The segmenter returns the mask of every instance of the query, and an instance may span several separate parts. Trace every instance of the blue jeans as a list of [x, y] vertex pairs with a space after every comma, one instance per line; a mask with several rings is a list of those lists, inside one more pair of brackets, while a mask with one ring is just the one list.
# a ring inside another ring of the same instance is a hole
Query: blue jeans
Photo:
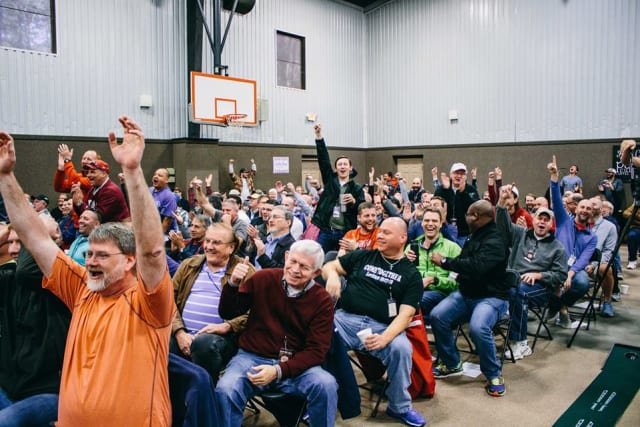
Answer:
[[341, 230], [335, 229], [323, 230], [321, 229], [318, 235], [317, 241], [319, 245], [320, 244], [324, 251], [324, 253], [331, 251], [339, 251], [339, 242], [345, 234], [347, 230]]
[[501, 366], [496, 354], [496, 348], [492, 329], [496, 322], [505, 315], [508, 307], [508, 301], [493, 297], [476, 299], [464, 298], [459, 291], [455, 291], [433, 309], [431, 316], [432, 330], [434, 334], [439, 358], [448, 368], [456, 367], [460, 362], [460, 356], [456, 346], [455, 337], [453, 331], [453, 327], [469, 321], [470, 336], [476, 346], [480, 361], [480, 369], [487, 379], [491, 380], [501, 375]]
[[588, 290], [590, 286], [588, 274], [583, 269], [575, 274], [572, 280], [571, 287], [558, 298], [554, 293], [550, 297], [550, 301], [549, 306], [551, 310], [558, 311], [563, 307], [570, 307], [576, 303]]
[[423, 316], [426, 325], [431, 323], [430, 318], [431, 311], [447, 296], [438, 291], [424, 291], [420, 303]]
[[628, 261], [636, 261], [637, 259], [638, 249], [640, 245], [640, 228], [630, 228], [627, 235], [628, 253]]
[[334, 426], [337, 408], [337, 384], [333, 376], [318, 366], [311, 367], [296, 377], [286, 378], [279, 381], [275, 380], [267, 386], [255, 386], [248, 380], [247, 373], [251, 368], [260, 365], [273, 365], [277, 363], [277, 359], [263, 357], [240, 349], [227, 366], [215, 389], [215, 394], [218, 407], [219, 419], [218, 425], [236, 427], [241, 426], [246, 403], [253, 397], [271, 389], [275, 389], [288, 394], [299, 396], [307, 400], [311, 426]]
[[516, 341], [522, 341], [527, 339], [528, 306], [531, 305], [539, 307], [544, 307], [547, 303], [549, 299], [549, 292], [546, 287], [538, 282], [531, 285], [522, 282], [517, 293], [512, 287], [511, 292], [510, 312], [512, 324], [510, 330], [509, 339]]
[[389, 408], [396, 413], [405, 413], [411, 409], [411, 396], [407, 390], [411, 382], [412, 354], [413, 348], [404, 332], [398, 335], [384, 349], [370, 351], [366, 349], [356, 334], [361, 330], [371, 328], [373, 333], [382, 334], [388, 326], [367, 316], [352, 314], [338, 308], [334, 316], [334, 323], [337, 332], [348, 348], [368, 353], [381, 360], [387, 369], [387, 374], [390, 382], [386, 392], [389, 402]]
[[52, 421], [56, 421], [58, 413], [58, 394], [37, 394], [16, 402], [11, 401], [0, 387], [0, 427], [18, 427], [27, 426], [48, 427]]

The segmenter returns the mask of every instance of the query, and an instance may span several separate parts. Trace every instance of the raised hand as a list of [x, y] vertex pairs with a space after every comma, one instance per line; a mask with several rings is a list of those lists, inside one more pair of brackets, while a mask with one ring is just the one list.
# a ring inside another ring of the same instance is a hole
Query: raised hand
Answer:
[[0, 132], [0, 174], [8, 174], [12, 173], [15, 167], [16, 159], [16, 155], [15, 151], [14, 140], [11, 135], [5, 132]]
[[555, 155], [553, 155], [552, 158], [552, 162], [548, 163], [547, 168], [549, 172], [551, 180], [555, 182], [559, 181], [558, 180], [558, 169], [557, 160]]
[[211, 187], [213, 177], [212, 174], [209, 174], [205, 179], [206, 188], [207, 187]]
[[496, 180], [502, 180], [502, 171], [500, 167], [496, 167], [494, 170], [495, 172], [495, 176]]
[[314, 131], [316, 139], [322, 139], [322, 128], [321, 124], [316, 124], [314, 127]]
[[114, 158], [124, 169], [133, 170], [140, 167], [145, 145], [144, 140], [144, 135], [139, 125], [127, 116], [122, 116], [118, 119], [124, 130], [124, 135], [121, 143], [119, 145], [114, 132], [110, 132], [108, 138], [111, 151]]
[[445, 189], [449, 189], [451, 186], [451, 178], [444, 172], [443, 171], [440, 175], [440, 180], [443, 188]]

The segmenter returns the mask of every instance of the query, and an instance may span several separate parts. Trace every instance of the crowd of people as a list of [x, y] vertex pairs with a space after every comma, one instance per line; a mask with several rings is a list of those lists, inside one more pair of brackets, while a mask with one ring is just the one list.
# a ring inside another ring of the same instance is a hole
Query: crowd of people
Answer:
[[[94, 150], [85, 151], [76, 170], [72, 148], [60, 143], [53, 187], [59, 194], [56, 208], [50, 209], [47, 195], [25, 195], [14, 175], [16, 157], [13, 137], [0, 132], [0, 188], [4, 209], [0, 230], [0, 425], [50, 425], [171, 425], [171, 363], [195, 363], [209, 378], [198, 390], [214, 402], [211, 419], [219, 425], [240, 426], [247, 402], [270, 389], [306, 399], [308, 420], [312, 426], [333, 426], [344, 394], [350, 379], [335, 373], [326, 361], [339, 339], [340, 348], [366, 353], [383, 362], [389, 378], [387, 415], [411, 426], [424, 426], [426, 418], [413, 408], [411, 393], [413, 344], [405, 332], [419, 311], [433, 335], [437, 357], [430, 375], [441, 379], [464, 372], [456, 344], [456, 326], [468, 322], [489, 396], [500, 397], [507, 392], [492, 327], [509, 311], [513, 320], [507, 358], [522, 359], [534, 353], [527, 343], [528, 306], [548, 306], [548, 319], [561, 328], [576, 328], [568, 310], [589, 290], [590, 278], [599, 274], [603, 293], [600, 316], [613, 317], [623, 265], [614, 252], [621, 221], [632, 214], [633, 206], [625, 209], [623, 185], [611, 168], [591, 192], [586, 189], [574, 164], [562, 178], [555, 156], [547, 166], [550, 186], [546, 195], [526, 194], [522, 206], [517, 183], [504, 184], [500, 167], [488, 172], [488, 189], [477, 188], [477, 170], [456, 161], [447, 173], [432, 169], [432, 188], [424, 187], [421, 177], [406, 179], [393, 171], [377, 176], [374, 166], [368, 172], [368, 181], [360, 184], [349, 157], [330, 158], [320, 124], [313, 128], [321, 178], [309, 176], [299, 185], [277, 181], [267, 190], [256, 188], [257, 163], [236, 171], [233, 158], [227, 162], [232, 189], [224, 193], [211, 188], [212, 177], [190, 179], [186, 194], [178, 187], [170, 188], [168, 169], [156, 169], [148, 188], [140, 165], [144, 149], [143, 130], [126, 115], [119, 118], [124, 134], [121, 141], [109, 133], [110, 152], [121, 170], [116, 181], [111, 179], [112, 167]], [[627, 269], [636, 269], [640, 238], [640, 214], [632, 221]], [[634, 141], [624, 140], [621, 149], [624, 162], [640, 166]], [[507, 270], [516, 270], [522, 284], [516, 289], [510, 286]]]

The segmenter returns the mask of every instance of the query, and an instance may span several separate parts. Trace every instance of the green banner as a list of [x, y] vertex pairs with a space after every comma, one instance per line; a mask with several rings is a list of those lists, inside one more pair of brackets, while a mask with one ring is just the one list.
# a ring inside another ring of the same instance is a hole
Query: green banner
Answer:
[[556, 422], [553, 426], [564, 427], [591, 427], [614, 426], [633, 399], [640, 386], [640, 347], [619, 344], [615, 344], [612, 349], [600, 373], [594, 380]]

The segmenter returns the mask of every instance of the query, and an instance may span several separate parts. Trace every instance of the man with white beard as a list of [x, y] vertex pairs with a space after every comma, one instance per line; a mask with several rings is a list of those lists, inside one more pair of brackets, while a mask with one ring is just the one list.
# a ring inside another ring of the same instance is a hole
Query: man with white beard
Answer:
[[53, 242], [34, 210], [30, 209], [14, 174], [16, 155], [13, 137], [0, 131], [0, 188], [9, 217], [24, 246], [30, 251], [45, 277], [41, 285], [58, 297], [72, 312], [61, 375], [58, 414], [58, 424], [63, 425], [90, 425], [95, 426], [128, 425], [171, 425], [171, 413], [168, 383], [168, 345], [175, 308], [172, 283], [167, 268], [162, 228], [155, 204], [145, 182], [141, 164], [145, 143], [141, 128], [130, 118], [123, 116], [118, 118], [124, 131], [123, 141], [119, 144], [114, 133], [110, 131], [108, 139], [113, 157], [122, 167], [130, 200], [132, 227], [116, 223], [108, 223], [96, 228], [90, 236], [85, 268], [74, 262]]

